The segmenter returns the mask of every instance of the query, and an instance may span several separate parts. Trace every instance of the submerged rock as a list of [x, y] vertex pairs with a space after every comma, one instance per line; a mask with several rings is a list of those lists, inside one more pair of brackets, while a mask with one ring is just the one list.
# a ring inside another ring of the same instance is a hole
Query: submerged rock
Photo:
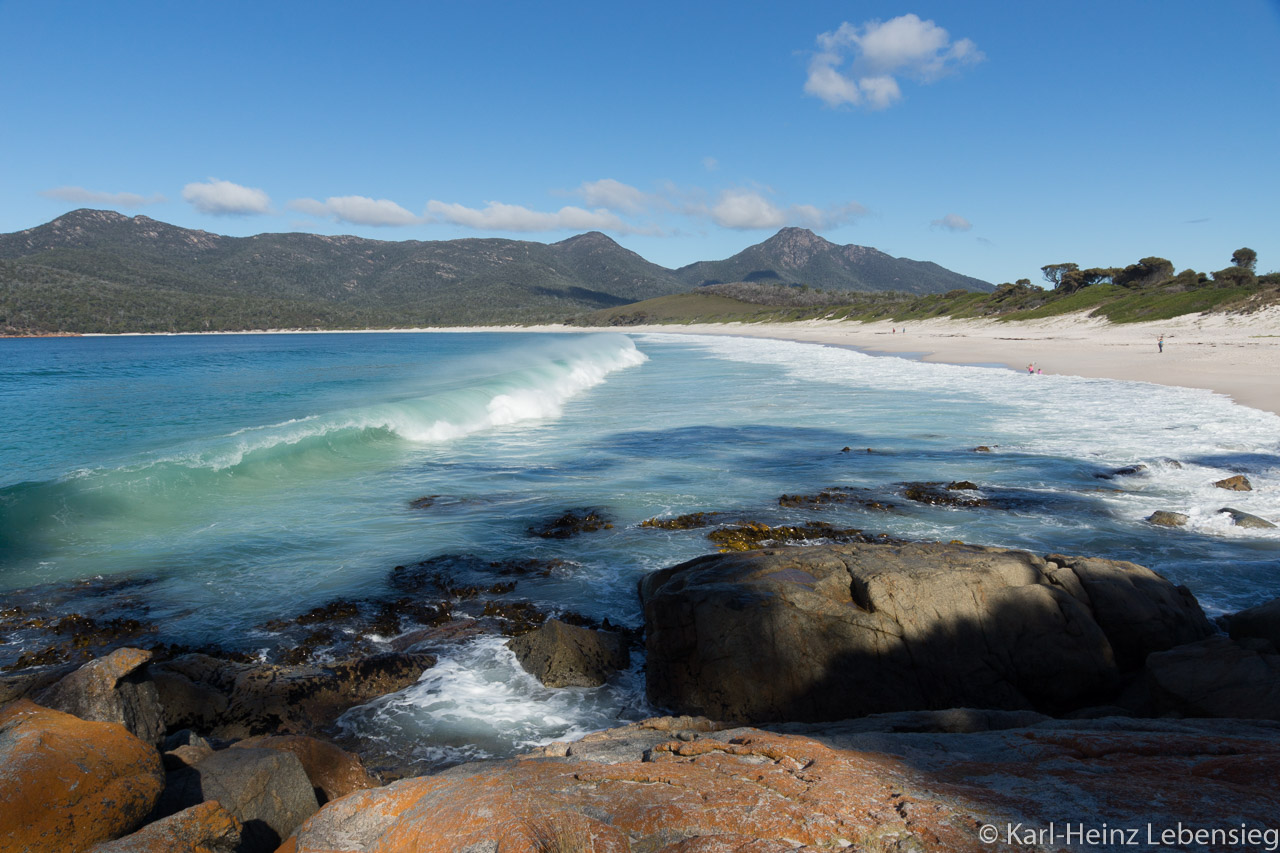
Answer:
[[993, 506], [991, 502], [983, 498], [968, 498], [955, 495], [950, 492], [977, 489], [975, 485], [966, 481], [944, 485], [939, 482], [916, 482], [903, 484], [903, 496], [912, 501], [935, 506], [944, 506], [960, 508], [980, 508]]
[[627, 667], [629, 662], [626, 638], [614, 632], [598, 631], [566, 624], [556, 619], [549, 619], [540, 628], [509, 641], [507, 645], [515, 654], [521, 666], [548, 687], [595, 687], [604, 684], [610, 675]]
[[682, 530], [706, 527], [716, 523], [716, 519], [724, 514], [717, 512], [694, 512], [666, 519], [660, 518], [652, 518], [641, 522], [639, 526], [643, 528], [651, 528], [671, 530]]
[[874, 497], [868, 490], [837, 486], [825, 489], [816, 494], [807, 495], [797, 494], [780, 496], [778, 502], [780, 506], [791, 508], [822, 509], [830, 506], [843, 505], [858, 505], [868, 509], [889, 510], [893, 508], [892, 504], [882, 502]]
[[647, 633], [648, 698], [660, 707], [727, 720], [831, 720], [887, 711], [957, 707], [1028, 709], [1059, 712], [1102, 702], [1119, 693], [1125, 675], [1139, 671], [1147, 654], [1206, 637], [1215, 631], [1189, 593], [1143, 567], [1128, 563], [960, 545], [862, 543], [709, 556], [647, 575], [640, 583]]
[[1096, 473], [1093, 475], [1095, 478], [1108, 480], [1123, 476], [1130, 476], [1143, 473], [1148, 470], [1148, 465], [1140, 463], [1138, 464], [1120, 467], [1106, 472]]
[[530, 527], [528, 532], [533, 536], [552, 539], [566, 539], [575, 537], [583, 533], [594, 532], [607, 529], [612, 529], [613, 525], [600, 510], [592, 509], [568, 510], [554, 519], [548, 520], [539, 525]]

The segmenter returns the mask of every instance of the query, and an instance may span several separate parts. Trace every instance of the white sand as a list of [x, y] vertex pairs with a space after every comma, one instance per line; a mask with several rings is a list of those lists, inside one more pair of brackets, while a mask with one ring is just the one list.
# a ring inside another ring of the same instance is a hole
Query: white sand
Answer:
[[[1029, 363], [1047, 373], [1130, 380], [1208, 389], [1227, 395], [1244, 405], [1280, 414], [1280, 307], [1248, 314], [1189, 315], [1165, 321], [1118, 325], [1076, 314], [1026, 322], [935, 319], [908, 323], [905, 328], [891, 322], [802, 321], [793, 323], [670, 325], [616, 327], [607, 331], [732, 335], [851, 346], [870, 352], [922, 354], [924, 361], [964, 364], [998, 363], [1023, 371]], [[586, 331], [579, 327], [539, 326], [529, 331]], [[1165, 337], [1164, 353], [1158, 352], [1157, 337]]]

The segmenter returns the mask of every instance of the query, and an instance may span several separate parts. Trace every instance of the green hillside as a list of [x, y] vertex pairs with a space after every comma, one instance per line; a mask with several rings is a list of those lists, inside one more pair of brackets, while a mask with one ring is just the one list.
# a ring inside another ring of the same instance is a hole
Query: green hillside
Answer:
[[959, 287], [990, 288], [985, 283], [946, 271], [936, 265], [892, 258], [871, 248], [834, 245], [803, 229], [788, 229], [726, 261], [697, 264], [675, 271], [653, 264], [596, 231], [551, 244], [495, 238], [440, 241], [380, 241], [354, 237], [290, 233], [237, 238], [182, 228], [142, 216], [129, 217], [110, 211], [76, 210], [38, 227], [0, 237], [0, 333], [44, 333], [235, 330], [269, 328], [358, 328], [551, 322], [689, 291], [700, 272], [753, 267], [741, 277], [870, 291], [897, 289], [917, 292]]

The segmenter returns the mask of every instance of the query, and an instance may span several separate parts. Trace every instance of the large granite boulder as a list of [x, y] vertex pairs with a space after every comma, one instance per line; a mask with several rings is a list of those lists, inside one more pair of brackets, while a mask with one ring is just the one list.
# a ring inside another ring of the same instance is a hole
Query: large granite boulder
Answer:
[[289, 752], [298, 758], [314, 790], [317, 800], [321, 805], [340, 798], [354, 791], [375, 787], [379, 784], [366, 770], [360, 757], [344, 750], [332, 743], [308, 736], [290, 735], [252, 737], [235, 743], [232, 748], [274, 749]]
[[187, 727], [227, 738], [241, 738], [269, 734], [306, 734], [326, 729], [348, 708], [413, 684], [425, 669], [435, 664], [434, 656], [419, 653], [391, 652], [336, 663], [329, 666], [284, 666], [235, 662], [196, 653], [184, 655], [153, 667], [169, 729]]
[[842, 719], [880, 712], [958, 707], [1029, 709], [1058, 713], [1113, 700], [1129, 676], [1137, 676], [1148, 653], [1205, 638], [1215, 632], [1190, 593], [1142, 567], [1130, 563], [962, 545], [912, 543], [793, 548], [708, 556], [648, 575], [639, 584], [646, 618], [648, 693], [653, 704], [683, 713], [743, 721]]
[[83, 665], [36, 695], [38, 704], [88, 720], [119, 723], [144, 742], [158, 745], [163, 738], [165, 728], [163, 712], [155, 685], [146, 678], [146, 666], [152, 657], [152, 652], [131, 648], [119, 648], [108, 655]]
[[617, 632], [599, 631], [567, 624], [551, 618], [539, 628], [508, 641], [507, 645], [513, 652], [524, 669], [532, 674], [547, 687], [595, 687], [604, 684], [610, 675], [627, 667], [629, 660], [626, 638]]
[[1240, 643], [1220, 635], [1151, 655], [1146, 662], [1147, 686], [1158, 713], [1190, 717], [1220, 717], [1280, 720], [1280, 653], [1266, 640], [1246, 640]]
[[85, 720], [20, 699], [0, 712], [0, 851], [81, 851], [134, 830], [144, 821], [161, 794], [165, 779], [158, 752], [118, 724]]
[[240, 846], [242, 826], [236, 818], [217, 801], [206, 801], [144, 826], [136, 832], [117, 840], [96, 845], [88, 853], [237, 853]]
[[592, 736], [596, 751], [540, 752], [520, 759], [463, 765], [433, 776], [405, 780], [332, 802], [302, 825], [279, 853], [453, 853], [457, 851], [523, 853], [552, 850], [647, 851], [654, 853], [762, 853], [766, 851], [847, 849], [877, 853], [962, 853], [1058, 850], [1063, 839], [1043, 844], [1027, 838], [1032, 830], [1048, 827], [1141, 827], [1140, 844], [1149, 822], [1157, 832], [1182, 826], [1270, 827], [1280, 806], [1275, 780], [1280, 768], [1277, 728], [1226, 721], [1111, 721], [1046, 721], [1027, 726], [955, 734], [944, 731], [899, 732], [838, 723], [789, 734], [746, 728], [719, 730], [703, 721], [675, 721], [671, 726], [637, 725]]
[[217, 801], [240, 822], [243, 831], [235, 853], [270, 853], [304, 820], [319, 808], [310, 780], [297, 756], [286, 750], [242, 748], [218, 751], [191, 767], [169, 773], [164, 792], [154, 815], [158, 817], [171, 815], [208, 801]]
[[1256, 606], [1221, 618], [1222, 623], [1232, 638], [1236, 640], [1259, 639], [1269, 641], [1276, 649], [1280, 651], [1280, 597]]

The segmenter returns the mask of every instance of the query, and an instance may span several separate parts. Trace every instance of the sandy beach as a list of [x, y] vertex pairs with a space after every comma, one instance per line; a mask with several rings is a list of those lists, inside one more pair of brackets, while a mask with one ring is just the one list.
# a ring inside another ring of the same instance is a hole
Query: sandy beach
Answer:
[[[1280, 307], [1249, 314], [1189, 315], [1164, 321], [1118, 325], [1078, 314], [1027, 322], [935, 319], [910, 323], [905, 327], [889, 322], [802, 321], [793, 323], [669, 325], [639, 326], [610, 329], [614, 331], [749, 336], [855, 347], [873, 353], [917, 355], [926, 361], [959, 364], [1002, 364], [1021, 371], [1031, 364], [1044, 373], [1141, 381], [1214, 390], [1248, 406], [1280, 415]], [[568, 327], [544, 326], [536, 330], [565, 331]], [[1157, 346], [1159, 336], [1164, 335], [1163, 353]]]

